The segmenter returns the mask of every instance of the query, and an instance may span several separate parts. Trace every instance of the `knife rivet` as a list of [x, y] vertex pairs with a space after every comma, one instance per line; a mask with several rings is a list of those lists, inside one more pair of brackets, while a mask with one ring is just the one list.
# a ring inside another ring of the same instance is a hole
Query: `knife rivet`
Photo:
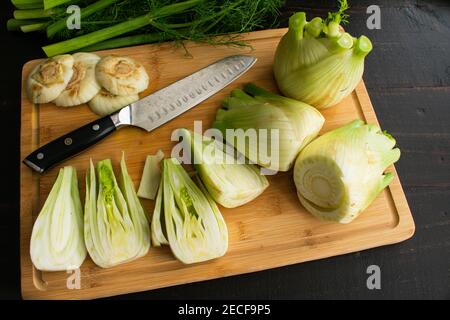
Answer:
[[38, 160], [42, 160], [44, 158], [44, 154], [42, 153], [38, 153], [36, 156]]
[[68, 146], [72, 144], [72, 139], [71, 138], [67, 138], [64, 140], [64, 144]]
[[97, 124], [94, 124], [92, 127], [92, 128], [94, 131], [98, 131], [100, 128], [101, 127]]

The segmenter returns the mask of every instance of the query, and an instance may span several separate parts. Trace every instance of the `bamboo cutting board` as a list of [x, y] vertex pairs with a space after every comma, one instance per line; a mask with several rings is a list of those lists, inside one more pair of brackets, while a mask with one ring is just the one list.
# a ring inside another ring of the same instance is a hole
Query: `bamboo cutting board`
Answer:
[[[176, 142], [171, 142], [171, 133], [182, 126], [192, 130], [195, 120], [203, 120], [203, 130], [209, 129], [222, 100], [231, 90], [248, 82], [253, 82], [269, 90], [277, 90], [272, 75], [273, 52], [286, 29], [255, 32], [245, 36], [253, 48], [216, 47], [199, 44], [186, 44], [192, 57], [187, 56], [183, 48], [175, 48], [172, 44], [150, 45], [106, 51], [100, 54], [111, 53], [129, 55], [145, 65], [151, 79], [150, 86], [143, 96], [168, 85], [217, 60], [232, 54], [251, 54], [258, 58], [256, 65], [242, 77], [219, 93], [172, 121], [150, 133], [134, 128], [123, 129], [81, 154], [40, 175], [21, 164], [21, 205], [20, 220], [22, 296], [27, 299], [82, 299], [108, 296], [146, 290], [251, 272], [343, 254], [399, 242], [411, 237], [416, 229], [399, 180], [397, 176], [390, 185], [359, 218], [349, 225], [342, 225], [316, 220], [298, 202], [291, 172], [279, 174], [269, 178], [270, 186], [265, 193], [251, 203], [235, 209], [221, 208], [229, 230], [229, 250], [224, 257], [212, 261], [191, 265], [184, 265], [175, 259], [168, 248], [151, 248], [148, 255], [132, 262], [108, 269], [100, 269], [88, 257], [81, 267], [79, 289], [73, 288], [75, 275], [63, 272], [40, 272], [32, 266], [29, 251], [29, 243], [33, 224], [55, 180], [59, 167], [69, 165], [76, 167], [83, 202], [85, 173], [91, 157], [94, 161], [111, 158], [117, 167], [122, 151], [126, 154], [128, 169], [134, 181], [138, 185], [146, 156], [162, 149], [167, 156]], [[21, 159], [43, 144], [96, 118], [87, 106], [68, 108], [59, 108], [51, 104], [37, 106], [29, 102], [26, 96], [25, 85], [28, 74], [39, 61], [30, 61], [23, 67], [21, 123]], [[374, 124], [378, 122], [363, 82], [361, 82], [354, 92], [339, 105], [323, 112], [326, 121], [323, 133], [358, 118]], [[151, 215], [153, 202], [145, 200], [142, 204]], [[388, 169], [395, 173], [395, 167]]]

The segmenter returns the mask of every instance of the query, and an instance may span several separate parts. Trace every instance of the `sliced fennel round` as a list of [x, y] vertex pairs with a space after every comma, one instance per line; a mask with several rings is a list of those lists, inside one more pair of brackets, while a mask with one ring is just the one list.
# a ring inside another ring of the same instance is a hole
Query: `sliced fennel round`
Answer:
[[169, 244], [172, 251], [176, 258], [186, 264], [196, 263], [220, 257], [226, 253], [228, 246], [228, 231], [224, 220], [216, 204], [199, 181], [199, 186], [196, 185], [176, 159], [165, 159], [163, 163], [163, 172], [160, 189], [158, 193], [152, 224], [152, 240], [154, 245]]
[[[231, 96], [226, 98], [223, 103], [223, 107], [217, 112], [213, 127], [219, 129], [228, 142], [251, 161], [271, 170], [280, 171], [288, 171], [292, 166], [299, 152], [313, 139], [317, 136], [324, 123], [324, 118], [318, 110], [304, 103], [270, 93], [249, 83], [244, 89], [247, 93], [240, 90], [232, 91]], [[256, 141], [250, 142], [245, 138], [256, 130]], [[232, 129], [230, 137], [230, 130], [227, 135], [227, 129]]]
[[91, 53], [85, 53], [81, 52], [73, 54], [74, 61], [73, 68], [73, 74], [67, 86], [54, 101], [57, 106], [68, 107], [75, 106], [86, 103], [99, 93], [101, 88], [96, 79], [95, 74], [95, 67], [100, 59], [98, 55]]
[[87, 249], [93, 261], [100, 267], [107, 268], [136, 259], [147, 254], [150, 246], [150, 229], [146, 214], [136, 194], [133, 183], [127, 171], [124, 155], [120, 163], [121, 175], [120, 187], [116, 180], [110, 159], [97, 163], [98, 185], [92, 160], [86, 176], [86, 191], [84, 225], [85, 223], [84, 237]]
[[103, 57], [96, 67], [96, 75], [97, 79], [103, 88], [115, 95], [134, 95], [145, 90], [148, 86], [149, 82], [149, 77], [144, 67], [133, 59], [128, 57], [111, 55], [112, 56]]
[[225, 153], [226, 148], [223, 143], [190, 131], [186, 129], [179, 129], [184, 142], [189, 144], [192, 150], [195, 167], [205, 187], [214, 200], [223, 206], [229, 208], [233, 208], [247, 203], [253, 200], [261, 194], [269, 185], [267, 178], [261, 174], [259, 168], [252, 164], [243, 164], [239, 163], [234, 155]]
[[31, 260], [36, 268], [43, 271], [58, 271], [73, 270], [79, 268], [83, 262], [86, 256], [86, 249], [83, 237], [83, 211], [79, 195], [76, 171], [73, 167], [65, 167], [60, 170], [57, 178], [33, 227], [31, 238], [30, 248]]
[[115, 95], [109, 92], [102, 88], [89, 102], [89, 106], [91, 110], [99, 116], [103, 116], [108, 115], [130, 104], [139, 100], [139, 95], [135, 94], [120, 96]]
[[282, 38], [277, 48], [274, 63], [274, 74], [279, 88], [284, 95], [307, 103], [319, 109], [327, 108], [337, 104], [352, 92], [360, 81], [363, 75], [365, 58], [373, 48], [369, 39], [363, 35], [357, 39], [346, 33], [340, 25], [344, 12], [348, 8], [347, 1], [340, 1], [341, 8], [338, 12], [330, 14], [324, 22], [319, 16], [308, 22], [304, 12], [295, 13], [289, 20], [289, 31]]
[[367, 124], [360, 120], [355, 120], [347, 125], [327, 133], [313, 141], [303, 149], [295, 163], [294, 172], [294, 179], [297, 189], [299, 199], [305, 208], [314, 215], [322, 219], [344, 223], [348, 223], [355, 219], [363, 210], [367, 208], [384, 188], [394, 179], [391, 173], [383, 174], [387, 167], [399, 160], [400, 150], [394, 147], [396, 143], [392, 136], [380, 130], [377, 125]]
[[45, 60], [36, 66], [28, 76], [27, 85], [27, 93], [31, 102], [36, 103], [47, 103], [52, 101], [58, 97], [68, 84], [73, 74], [73, 68], [74, 58], [70, 55], [59, 55]]

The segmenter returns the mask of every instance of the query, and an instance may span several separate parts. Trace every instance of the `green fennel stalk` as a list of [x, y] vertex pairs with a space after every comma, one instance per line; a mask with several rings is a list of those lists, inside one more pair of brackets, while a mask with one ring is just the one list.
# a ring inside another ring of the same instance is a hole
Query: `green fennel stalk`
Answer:
[[9, 19], [7, 22], [7, 30], [10, 31], [20, 31], [22, 26], [30, 25], [38, 23], [42, 23], [43, 20], [39, 19], [40, 20], [25, 20]]
[[34, 9], [43, 8], [43, 0], [11, 0], [11, 3], [18, 9]]
[[183, 18], [179, 16], [173, 18], [179, 23], [168, 22], [164, 19], [160, 19], [150, 22], [153, 28], [150, 32], [146, 31], [141, 34], [115, 38], [98, 43], [81, 49], [85, 51], [93, 51], [142, 44], [173, 40], [177, 42], [188, 40], [200, 42], [205, 42], [214, 45], [228, 45], [245, 46], [246, 44], [233, 34], [237, 33], [248, 32], [260, 28], [264, 26], [264, 18], [267, 16], [276, 16], [283, 1], [279, 0], [262, 0], [254, 1], [237, 0], [224, 3], [217, 1], [209, 1], [193, 8], [194, 11], [186, 22], [182, 22]]
[[[124, 46], [173, 40], [177, 43], [188, 41], [203, 42], [216, 45], [245, 45], [236, 34], [272, 26], [279, 8], [283, 4], [284, 0], [257, 0], [253, 1], [241, 0], [174, 0], [63, 0], [52, 0], [35, 2], [37, 0], [17, 0], [22, 3], [20, 8], [31, 10], [21, 10], [17, 13], [20, 19], [29, 20], [42, 19], [40, 23], [47, 22], [47, 36], [51, 41], [58, 40], [64, 42], [43, 48], [50, 52], [59, 52], [69, 43], [66, 51], [83, 50], [88, 51], [120, 47]], [[69, 30], [66, 26], [67, 18], [66, 7], [73, 4], [78, 4], [81, 8], [81, 17], [82, 29]], [[11, 20], [8, 24], [8, 30], [19, 30], [22, 26], [36, 23], [21, 23]], [[187, 4], [191, 4], [187, 8], [176, 9]], [[29, 2], [34, 2], [34, 9], [30, 7]], [[24, 28], [30, 30], [34, 28]]]
[[41, 22], [39, 23], [29, 24], [21, 26], [20, 25], [20, 30], [25, 33], [38, 31], [45, 30], [48, 24], [47, 22]]
[[202, 0], [190, 0], [182, 2], [168, 5], [154, 11], [128, 21], [123, 22], [113, 26], [71, 39], [54, 44], [43, 47], [44, 52], [50, 57], [56, 55], [74, 51], [93, 44], [102, 41], [130, 32], [149, 25], [153, 20], [175, 14], [181, 13], [204, 1]]
[[15, 10], [13, 14], [15, 19], [19, 20], [34, 19], [48, 18], [57, 13], [59, 12], [57, 11], [50, 10], [36, 9], [33, 9], [29, 10]]
[[[59, 6], [63, 4], [68, 4], [74, 1], [70, 0], [43, 0], [44, 8], [45, 9], [50, 9]], [[41, 1], [42, 3], [42, 0]]]
[[[80, 17], [82, 24], [84, 19], [97, 12], [121, 0], [100, 0], [80, 10]], [[47, 37], [52, 38], [59, 32], [66, 28], [67, 18], [68, 17], [64, 17], [51, 24], [47, 29]]]
[[166, 40], [170, 40], [170, 36], [163, 33], [158, 32], [156, 33], [150, 33], [124, 37], [116, 38], [104, 41], [82, 48], [82, 51], [89, 52], [123, 47], [143, 44], [152, 43], [158, 42]]

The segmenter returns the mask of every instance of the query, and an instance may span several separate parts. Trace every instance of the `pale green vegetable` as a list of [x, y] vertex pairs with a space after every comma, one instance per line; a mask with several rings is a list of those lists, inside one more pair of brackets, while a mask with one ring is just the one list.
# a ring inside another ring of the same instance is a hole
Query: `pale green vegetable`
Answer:
[[319, 16], [308, 22], [304, 12], [295, 13], [289, 20], [289, 31], [282, 38], [277, 48], [274, 63], [274, 74], [279, 88], [284, 95], [307, 103], [319, 109], [327, 108], [337, 104], [352, 92], [361, 80], [363, 74], [365, 57], [372, 51], [371, 41], [365, 35], [357, 39], [344, 31], [340, 24], [346, 16], [344, 12], [348, 7], [346, 0], [340, 0], [341, 8], [337, 13], [331, 13], [324, 22]]
[[150, 245], [150, 233], [149, 222], [136, 194], [133, 183], [127, 171], [125, 160], [123, 156], [120, 163], [121, 173], [121, 183], [120, 187], [116, 180], [110, 159], [97, 163], [98, 185], [92, 160], [86, 178], [85, 221], [85, 241], [88, 252], [95, 263], [101, 267], [108, 268], [140, 257], [148, 253]]
[[83, 212], [78, 189], [78, 185], [76, 171], [73, 167], [65, 167], [60, 170], [57, 178], [33, 227], [30, 246], [30, 251], [32, 262], [37, 269], [45, 271], [56, 271], [73, 270], [79, 268], [83, 262], [86, 256], [86, 249], [83, 238]]
[[169, 245], [165, 231], [164, 203], [163, 202], [163, 181], [161, 178], [160, 182], [154, 209], [151, 226], [151, 238], [153, 246]]
[[154, 245], [169, 244], [172, 251], [176, 258], [186, 264], [196, 263], [220, 257], [226, 253], [228, 246], [228, 231], [224, 220], [216, 204], [201, 185], [197, 186], [176, 159], [171, 158], [163, 161], [163, 173], [160, 190], [158, 194], [153, 220], [152, 237]]
[[[288, 171], [292, 166], [300, 150], [316, 137], [324, 124], [324, 118], [318, 110], [304, 103], [270, 93], [252, 84], [247, 84], [244, 89], [245, 93], [241, 90], [233, 90], [230, 97], [224, 100], [222, 108], [218, 110], [213, 127], [219, 129], [223, 134], [228, 143], [234, 147], [251, 161], [271, 170], [282, 171]], [[250, 141], [246, 138], [254, 131], [257, 141]], [[232, 136], [227, 133], [227, 129], [234, 129]]]
[[229, 208], [240, 206], [251, 201], [260, 195], [269, 185], [267, 178], [261, 174], [259, 169], [256, 165], [239, 163], [233, 154], [227, 154], [225, 145], [222, 142], [206, 137], [194, 132], [184, 129], [180, 129], [181, 136], [183, 137], [183, 142], [188, 143], [192, 151], [195, 167], [205, 187], [214, 200], [223, 206]]
[[157, 193], [158, 187], [160, 183], [161, 175], [161, 167], [160, 169], [161, 162], [164, 158], [164, 154], [160, 149], [155, 155], [151, 155], [147, 156], [139, 188], [137, 193], [139, 197], [154, 200]]
[[377, 125], [367, 124], [360, 120], [355, 120], [347, 125], [327, 133], [310, 143], [300, 154], [296, 162], [294, 170], [294, 179], [297, 189], [299, 199], [305, 208], [314, 215], [322, 219], [345, 223], [349, 223], [371, 204], [378, 195], [393, 179], [393, 173], [383, 174], [387, 167], [399, 160], [400, 150], [394, 147], [396, 143], [392, 136], [380, 130]]

